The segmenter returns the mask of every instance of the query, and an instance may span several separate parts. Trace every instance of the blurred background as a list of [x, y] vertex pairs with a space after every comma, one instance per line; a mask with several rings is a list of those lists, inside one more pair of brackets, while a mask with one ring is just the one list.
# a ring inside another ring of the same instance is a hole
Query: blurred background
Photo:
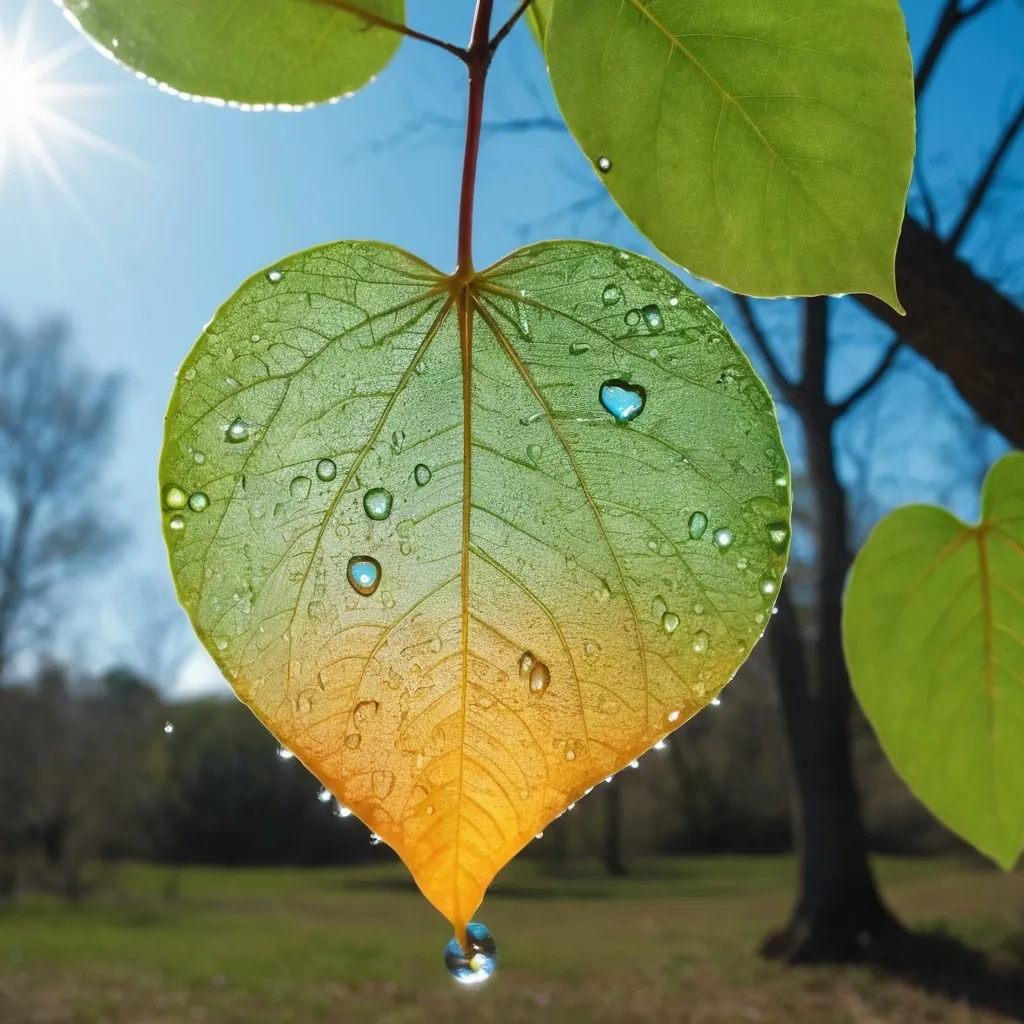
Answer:
[[[1017, 0], [903, 0], [919, 77], [919, 154], [899, 272], [911, 318], [898, 324], [852, 298], [754, 303], [686, 278], [716, 307], [774, 391], [792, 461], [796, 507], [793, 560], [775, 622], [720, 701], [558, 820], [499, 879], [482, 911], [502, 950], [502, 980], [473, 995], [453, 991], [439, 961], [446, 929], [388, 853], [237, 704], [175, 603], [160, 533], [156, 470], [163, 416], [177, 366], [217, 307], [248, 276], [287, 253], [338, 238], [375, 238], [408, 248], [440, 268], [452, 267], [462, 154], [463, 69], [445, 55], [408, 41], [382, 78], [346, 102], [299, 114], [237, 112], [169, 97], [107, 61], [45, 0], [0, 0], [0, 1021], [434, 1021], [464, 1019], [523, 1021], [1024, 1021], [1024, 883], [984, 864], [924, 810], [896, 777], [851, 699], [838, 643], [839, 602], [849, 559], [878, 517], [899, 504], [927, 500], [973, 518], [986, 468], [1024, 433], [1024, 417], [1004, 396], [1024, 383], [1024, 5]], [[536, 239], [567, 236], [599, 239], [656, 256], [615, 208], [561, 123], [536, 44], [522, 25], [503, 47], [491, 78], [477, 217], [479, 264]], [[455, 42], [467, 37], [472, 0], [409, 0], [409, 23]], [[758, 957], [855, 965], [796, 972]]]

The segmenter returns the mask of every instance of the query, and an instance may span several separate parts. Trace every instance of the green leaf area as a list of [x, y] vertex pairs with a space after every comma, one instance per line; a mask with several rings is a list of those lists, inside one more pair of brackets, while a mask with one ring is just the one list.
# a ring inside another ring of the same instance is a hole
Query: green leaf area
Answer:
[[1024, 453], [1007, 455], [992, 468], [984, 486], [982, 522], [969, 527], [942, 509], [928, 506], [905, 507], [882, 519], [857, 557], [848, 586], [844, 616], [845, 645], [854, 688], [893, 765], [938, 819], [1008, 870], [1024, 848]]
[[872, 292], [899, 311], [893, 268], [915, 150], [913, 73], [905, 25], [897, 0], [770, 0], [556, 0], [546, 35], [546, 55], [557, 100], [571, 131], [602, 176], [618, 206], [663, 253], [692, 272], [735, 291], [760, 296], [785, 296]]
[[555, 0], [534, 0], [524, 16], [539, 45], [544, 49], [544, 41], [553, 6]]
[[[387, 65], [402, 39], [394, 30], [368, 26], [364, 19], [338, 9], [321, 0], [153, 0], [59, 0], [73, 18], [95, 42], [117, 60], [158, 84], [189, 96], [256, 106], [301, 106], [339, 98], [360, 88]], [[359, 0], [359, 7], [398, 22], [404, 21], [404, 0]]]
[[761, 636], [781, 580], [789, 547], [789, 471], [771, 398], [710, 307], [657, 263], [595, 243], [549, 243], [522, 250], [468, 281], [447, 277], [402, 251], [377, 244], [343, 242], [296, 255], [250, 280], [217, 313], [182, 368], [168, 415], [161, 470], [165, 533], [178, 592], [200, 636], [241, 697], [322, 782], [404, 858], [428, 897], [458, 926], [464, 926], [494, 873], [569, 803], [632, 760], [714, 698]]

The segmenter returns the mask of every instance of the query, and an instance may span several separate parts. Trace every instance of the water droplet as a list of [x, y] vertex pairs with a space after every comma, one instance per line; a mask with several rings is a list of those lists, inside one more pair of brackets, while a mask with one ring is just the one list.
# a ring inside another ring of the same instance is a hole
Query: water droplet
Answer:
[[762, 594], [769, 597], [774, 595], [777, 592], [778, 586], [777, 582], [773, 579], [766, 577], [761, 581], [760, 588]]
[[333, 798], [333, 796], [330, 791], [325, 788], [321, 788], [316, 798], [323, 804], [330, 803]]
[[576, 757], [576, 751], [573, 743], [570, 742], [566, 744], [564, 755], [566, 760], [570, 761], [574, 761]]
[[538, 411], [520, 418], [520, 424], [523, 426], [531, 426], [541, 421], [546, 417], [546, 413], [542, 411]]
[[434, 814], [436, 809], [431, 805], [427, 805], [425, 809], [425, 813], [429, 816]]
[[193, 512], [200, 513], [206, 510], [209, 505], [209, 498], [204, 492], [195, 492], [189, 497], [188, 502], [190, 508]]
[[179, 515], [175, 515], [170, 519], [169, 524], [170, 529], [174, 531], [180, 531], [184, 529], [185, 523], [184, 519]]
[[699, 602], [694, 605], [694, 610], [695, 614], [699, 616], [704, 614], [705, 609], [703, 605]]
[[418, 486], [424, 486], [430, 482], [432, 475], [430, 468], [426, 464], [420, 463], [414, 468], [414, 480]]
[[525, 651], [521, 657], [519, 663], [519, 670], [520, 676], [523, 681], [528, 681], [531, 672], [534, 666], [538, 662], [536, 657], [531, 651]]
[[748, 563], [746, 558], [742, 557], [737, 560], [736, 567], [741, 571], [745, 571], [748, 567]]
[[250, 438], [250, 428], [248, 424], [240, 418], [236, 418], [225, 430], [225, 440], [231, 443], [242, 443], [246, 441]]
[[670, 724], [675, 722], [679, 720], [680, 716], [680, 712], [678, 710], [674, 710], [669, 712], [667, 716], [667, 720]]
[[694, 653], [702, 654], [708, 649], [709, 638], [707, 633], [703, 631], [699, 631], [694, 635], [693, 646]]
[[640, 310], [636, 309], [631, 309], [625, 316], [625, 322], [628, 327], [636, 327], [641, 323], [642, 317]]
[[409, 555], [412, 550], [412, 544], [407, 540], [401, 540], [399, 547], [400, 553], [403, 555]]
[[526, 453], [528, 460], [534, 468], [539, 468], [540, 463], [543, 453], [543, 448], [539, 445], [533, 445], [527, 446]]
[[316, 470], [316, 474], [319, 480], [327, 482], [335, 479], [337, 472], [337, 468], [335, 462], [327, 458], [323, 458], [317, 463]]
[[597, 168], [602, 173], [608, 173], [612, 168], [612, 160], [604, 155], [597, 160]]
[[294, 477], [289, 486], [289, 492], [292, 498], [299, 501], [304, 500], [309, 496], [312, 485], [310, 478], [303, 475]]
[[569, 351], [570, 355], [575, 356], [581, 355], [589, 352], [591, 347], [588, 343], [582, 342], [572, 342], [569, 347]]
[[651, 610], [652, 618], [657, 622], [661, 622], [667, 610], [667, 605], [664, 599], [660, 596], [656, 596], [652, 602]]
[[666, 612], [662, 619], [662, 626], [665, 632], [670, 635], [676, 631], [680, 624], [680, 618], [674, 613], [670, 612]]
[[394, 784], [395, 778], [393, 773], [386, 771], [373, 772], [372, 779], [372, 786], [374, 794], [377, 798], [382, 800], [386, 799], [392, 790]]
[[312, 701], [310, 695], [304, 691], [298, 697], [296, 703], [296, 708], [300, 714], [308, 714], [312, 709]]
[[619, 260], [622, 262], [627, 262], [630, 258], [630, 254], [624, 251], [620, 251], [616, 253], [618, 261]]
[[734, 532], [726, 526], [715, 531], [713, 538], [716, 546], [721, 550], [726, 550], [731, 546], [734, 541]]
[[164, 506], [168, 509], [179, 509], [184, 508], [187, 502], [187, 495], [181, 488], [176, 485], [170, 484], [165, 487], [163, 493], [163, 498]]
[[775, 605], [772, 609], [772, 615], [774, 616], [778, 614], [779, 610], [780, 609], [776, 606]]
[[635, 419], [643, 412], [647, 398], [646, 391], [643, 387], [629, 383], [621, 379], [612, 379], [602, 384], [599, 394], [600, 402], [604, 409], [612, 415], [620, 422], [629, 422]]
[[678, 306], [680, 301], [678, 297], [674, 296], [669, 299], [669, 305], [674, 308]]
[[658, 333], [662, 331], [664, 327], [664, 320], [659, 307], [654, 304], [650, 304], [643, 307], [640, 311], [649, 329], [653, 333]]
[[174, 731], [174, 726], [170, 721], [165, 722], [164, 729], [165, 734], [171, 735]]
[[344, 742], [347, 749], [356, 750], [360, 746], [361, 740], [360, 733], [356, 732], [347, 735]]
[[199, 451], [195, 451], [193, 456], [194, 460], [197, 465], [202, 465], [205, 461], [205, 454]]
[[307, 607], [307, 613], [310, 619], [318, 619], [323, 617], [326, 613], [326, 605], [321, 600], [314, 600], [309, 603]]
[[363, 503], [364, 511], [369, 518], [376, 521], [384, 521], [390, 517], [393, 504], [393, 496], [389, 491], [383, 488], [372, 488], [364, 494]]
[[696, 511], [691, 516], [689, 522], [689, 534], [692, 539], [697, 540], [703, 536], [708, 526], [709, 522], [707, 515], [700, 511]]
[[721, 699], [716, 697], [710, 702], [712, 706], [716, 707], [721, 706], [722, 702]]
[[772, 547], [779, 553], [784, 552], [789, 539], [789, 525], [782, 521], [769, 523], [768, 530], [769, 540]]
[[350, 559], [347, 569], [347, 578], [349, 583], [358, 594], [368, 597], [375, 593], [380, 583], [381, 577], [381, 567], [379, 562], [368, 556], [355, 556]]
[[280, 760], [287, 761], [293, 759], [295, 755], [288, 749], [282, 745], [277, 748], [277, 755]]
[[529, 682], [530, 692], [537, 695], [542, 695], [547, 689], [550, 683], [550, 672], [546, 664], [538, 660], [532, 667], [529, 676]]
[[611, 593], [609, 586], [605, 581], [602, 581], [600, 585], [593, 593], [594, 598], [600, 603], [605, 603], [610, 599]]
[[588, 657], [592, 657], [598, 653], [600, 649], [599, 645], [595, 641], [589, 640], [584, 643], [584, 652]]
[[344, 819], [352, 816], [353, 811], [339, 802], [336, 805], [335, 815], [339, 818]]
[[621, 300], [622, 294], [618, 286], [614, 284], [609, 284], [604, 289], [602, 295], [602, 301], [605, 306], [612, 306], [616, 304]]
[[283, 275], [281, 271], [275, 268], [268, 271], [266, 275], [268, 281], [274, 284], [279, 283], [282, 279]]
[[392, 448], [396, 453], [400, 453], [404, 445], [405, 437], [404, 431], [400, 429], [396, 429], [392, 434], [391, 441]]

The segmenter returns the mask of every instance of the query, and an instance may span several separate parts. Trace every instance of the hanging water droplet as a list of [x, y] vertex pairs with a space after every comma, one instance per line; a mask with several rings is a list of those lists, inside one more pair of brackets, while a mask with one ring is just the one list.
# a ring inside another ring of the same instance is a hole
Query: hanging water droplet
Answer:
[[282, 279], [283, 275], [281, 271], [275, 268], [268, 271], [266, 275], [268, 281], [274, 284], [279, 283]]
[[696, 511], [691, 516], [689, 522], [689, 534], [692, 539], [697, 540], [703, 536], [708, 526], [709, 522], [707, 515], [700, 511]]
[[629, 422], [635, 419], [643, 412], [647, 397], [645, 388], [620, 379], [611, 379], [602, 384], [599, 393], [599, 400], [604, 409], [612, 415], [620, 422]]
[[768, 529], [768, 533], [770, 544], [779, 554], [784, 552], [789, 538], [789, 525], [782, 521], [769, 523]]
[[657, 622], [661, 621], [667, 610], [667, 605], [664, 599], [660, 595], [653, 598], [651, 609], [652, 618]]
[[773, 579], [767, 577], [761, 581], [760, 588], [762, 594], [769, 597], [774, 595], [777, 592], [778, 586], [777, 582]]
[[631, 309], [625, 316], [625, 322], [628, 327], [636, 327], [641, 323], [642, 317], [640, 310], [636, 309]]
[[393, 505], [393, 496], [389, 491], [383, 488], [372, 488], [364, 493], [363, 504], [365, 514], [371, 519], [377, 521], [384, 521], [390, 517]]
[[165, 734], [169, 735], [174, 732], [174, 725], [168, 721], [163, 727]]
[[420, 463], [414, 468], [414, 480], [418, 486], [424, 486], [430, 482], [432, 475], [430, 468], [426, 464]]
[[173, 484], [165, 486], [163, 493], [163, 502], [166, 509], [183, 509], [187, 502], [187, 495], [181, 488]]
[[649, 329], [653, 333], [660, 333], [664, 327], [664, 322], [662, 314], [659, 307], [654, 304], [650, 304], [643, 307], [640, 311]]
[[731, 546], [734, 541], [734, 532], [726, 526], [715, 531], [713, 538], [716, 546], [721, 550], [726, 550]]
[[692, 647], [695, 653], [705, 653], [708, 647], [709, 638], [707, 633], [703, 631], [699, 631], [695, 634]]
[[343, 819], [350, 817], [353, 813], [350, 809], [339, 802], [337, 802], [335, 812], [336, 817]]
[[671, 612], [666, 612], [662, 619], [662, 626], [665, 632], [670, 635], [676, 631], [680, 624], [679, 616]]
[[606, 174], [611, 171], [613, 165], [611, 159], [605, 156], [603, 156], [597, 159], [597, 167], [600, 172]]
[[380, 583], [381, 577], [381, 567], [379, 562], [369, 556], [355, 556], [350, 559], [347, 569], [347, 578], [349, 583], [358, 594], [368, 597], [375, 593]]
[[316, 466], [316, 475], [321, 481], [328, 482], [336, 478], [337, 471], [337, 467], [334, 461], [325, 457], [319, 461]]
[[550, 683], [550, 672], [547, 665], [541, 661], [537, 661], [532, 667], [529, 676], [529, 684], [530, 692], [536, 695], [542, 695], [547, 689]]
[[305, 475], [295, 476], [291, 482], [289, 488], [289, 492], [292, 498], [299, 501], [304, 500], [309, 496], [313, 482]]
[[540, 463], [543, 453], [543, 449], [540, 445], [532, 444], [527, 447], [526, 451], [527, 459], [535, 469], [539, 468]]
[[280, 760], [287, 761], [294, 758], [294, 753], [282, 745], [280, 745], [277, 750], [277, 755]]
[[602, 295], [602, 301], [605, 306], [611, 306], [615, 305], [621, 300], [622, 294], [618, 286], [614, 284], [609, 284], [604, 289]]
[[325, 788], [321, 788], [317, 796], [318, 801], [325, 804], [330, 803], [333, 798], [333, 796], [330, 791]]
[[209, 498], [204, 492], [195, 492], [188, 498], [188, 505], [193, 512], [200, 513], [206, 510], [209, 505]]
[[178, 515], [174, 515], [170, 520], [168, 525], [172, 531], [179, 531], [183, 530], [185, 526], [185, 522], [182, 516]]
[[572, 342], [569, 347], [569, 351], [570, 355], [575, 356], [581, 355], [589, 352], [591, 347], [588, 343], [582, 342]]
[[240, 418], [236, 418], [225, 430], [225, 440], [231, 443], [241, 443], [247, 441], [250, 436], [250, 428], [248, 424]]

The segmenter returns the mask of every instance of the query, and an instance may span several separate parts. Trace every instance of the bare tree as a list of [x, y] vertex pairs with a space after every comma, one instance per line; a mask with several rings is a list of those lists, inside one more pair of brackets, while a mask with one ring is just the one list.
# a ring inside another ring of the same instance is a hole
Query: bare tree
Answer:
[[0, 683], [9, 671], [12, 658], [53, 626], [54, 600], [64, 586], [110, 553], [117, 540], [111, 501], [106, 499], [100, 475], [108, 453], [118, 390], [117, 378], [88, 369], [72, 359], [66, 326], [50, 321], [25, 334], [8, 322], [0, 319]]

